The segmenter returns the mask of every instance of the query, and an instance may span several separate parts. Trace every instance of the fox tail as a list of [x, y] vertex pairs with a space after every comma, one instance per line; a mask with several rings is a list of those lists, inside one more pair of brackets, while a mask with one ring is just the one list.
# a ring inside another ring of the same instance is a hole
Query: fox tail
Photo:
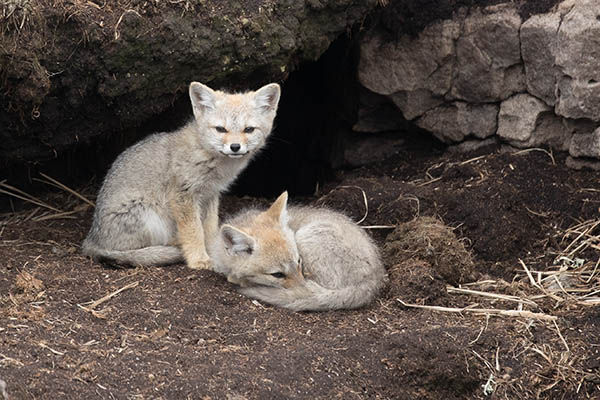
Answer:
[[377, 294], [383, 285], [383, 279], [374, 279], [367, 280], [357, 285], [333, 289], [326, 288], [311, 280], [306, 280], [303, 285], [291, 288], [279, 288], [263, 286], [253, 287], [248, 287], [240, 289], [241, 293], [249, 297], [271, 304], [296, 311], [322, 311], [338, 309], [353, 309], [362, 307], [370, 303]]
[[172, 264], [184, 261], [183, 255], [178, 247], [172, 246], [153, 246], [131, 250], [109, 250], [100, 248], [84, 243], [82, 250], [83, 254], [92, 258], [97, 261], [103, 261], [120, 265], [141, 266], [155, 266]]

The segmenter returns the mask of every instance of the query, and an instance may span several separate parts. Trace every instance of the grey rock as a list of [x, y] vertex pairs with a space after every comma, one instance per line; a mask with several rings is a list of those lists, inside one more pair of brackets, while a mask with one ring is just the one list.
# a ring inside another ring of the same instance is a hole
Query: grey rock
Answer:
[[527, 147], [533, 147], [542, 145], [550, 147], [557, 150], [564, 151], [569, 149], [572, 133], [571, 129], [565, 124], [565, 120], [551, 112], [547, 112], [545, 113], [541, 113], [535, 130], [530, 141], [527, 145]]
[[499, 142], [497, 136], [493, 136], [482, 140], [478, 139], [466, 140], [458, 144], [449, 146], [447, 149], [448, 152], [453, 153], [465, 153], [475, 151], [481, 149], [485, 147], [497, 147]]
[[359, 67], [359, 81], [367, 88], [390, 98], [405, 118], [428, 130], [445, 143], [456, 143], [472, 137], [486, 138], [496, 134], [502, 141], [518, 148], [544, 145], [560, 150], [569, 150], [573, 157], [600, 157], [595, 131], [600, 120], [600, 26], [600, 0], [565, 0], [547, 14], [534, 15], [523, 23], [513, 2], [481, 8], [462, 9], [450, 20], [433, 23], [416, 37], [403, 36], [396, 40], [389, 40], [375, 34], [368, 35], [361, 43], [361, 57]]
[[418, 126], [431, 132], [439, 139], [447, 143], [459, 142], [470, 136], [474, 136], [478, 138], [486, 138], [496, 133], [497, 123], [498, 106], [492, 104], [476, 105], [463, 102], [454, 102], [454, 103], [442, 105], [426, 112], [423, 116], [415, 121]]
[[533, 16], [523, 23], [520, 30], [521, 46], [521, 51], [525, 69], [527, 90], [531, 94], [541, 99], [550, 106], [554, 106], [556, 99], [555, 91], [557, 78], [559, 74], [559, 70], [555, 64], [555, 53], [557, 49], [557, 34], [561, 20], [561, 15], [558, 13], [549, 13]]
[[590, 134], [598, 127], [598, 123], [587, 119], [567, 119], [563, 119], [563, 123], [567, 129], [571, 134]]
[[549, 106], [544, 103], [540, 100], [528, 94], [518, 94], [501, 103], [500, 110], [498, 117], [498, 130], [497, 134], [502, 138], [512, 142], [527, 142], [530, 138], [535, 129], [538, 118], [541, 113], [551, 110]]
[[598, 128], [590, 133], [584, 133], [574, 134], [571, 139], [569, 150], [569, 154], [574, 157], [583, 157], [600, 158], [600, 128]]
[[556, 114], [569, 118], [588, 118], [596, 121], [600, 121], [600, 104], [598, 101], [600, 94], [600, 83], [592, 79], [588, 80], [566, 76], [560, 76], [558, 83], [558, 89], [559, 95], [555, 110]]
[[385, 132], [397, 130], [406, 127], [407, 122], [393, 102], [385, 96], [374, 93], [366, 89], [362, 88], [359, 94], [359, 102], [358, 117], [356, 122], [352, 128], [354, 132], [372, 133]]
[[476, 9], [465, 19], [462, 32], [456, 46], [457, 56], [457, 73], [451, 92], [451, 97], [460, 99], [470, 102], [492, 102], [505, 99], [515, 93], [523, 91], [525, 87], [525, 77], [521, 61], [519, 35], [521, 19], [513, 5], [501, 5], [487, 8], [483, 10]]
[[514, 146], [519, 147], [527, 147], [536, 146], [544, 144], [558, 149], [567, 150], [571, 133], [568, 127], [563, 123], [562, 119], [553, 114], [552, 108], [539, 99], [528, 94], [518, 94], [501, 103], [500, 110], [498, 117], [498, 136]]
[[568, 156], [566, 162], [567, 167], [572, 168], [577, 170], [588, 169], [598, 171], [600, 171], [600, 161], [597, 161], [585, 159], [580, 159]]
[[404, 117], [408, 120], [412, 120], [420, 116], [429, 110], [445, 102], [444, 99], [438, 96], [435, 96], [431, 91], [424, 89], [418, 89], [411, 91], [400, 91], [388, 96], [401, 111]]
[[597, 18], [600, 13], [600, 2], [596, 0], [581, 0], [572, 3], [573, 5], [564, 16], [557, 35], [556, 65], [561, 69], [561, 75], [558, 79], [558, 97], [555, 109], [556, 114], [570, 118], [588, 118], [596, 121], [600, 121], [600, 72], [600, 25]]
[[402, 36], [396, 41], [385, 40], [380, 34], [367, 35], [361, 42], [361, 54], [358, 70], [359, 81], [365, 87], [377, 93], [388, 95], [401, 91], [412, 91], [424, 89], [436, 95], [443, 95], [450, 89], [454, 68], [455, 42], [458, 37], [460, 25], [458, 21], [447, 20], [427, 26], [416, 38], [406, 35]]

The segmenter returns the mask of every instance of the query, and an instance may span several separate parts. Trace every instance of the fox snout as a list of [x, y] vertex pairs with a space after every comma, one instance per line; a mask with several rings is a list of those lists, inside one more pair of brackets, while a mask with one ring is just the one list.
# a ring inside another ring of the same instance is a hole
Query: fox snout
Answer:
[[249, 150], [247, 144], [247, 138], [241, 135], [229, 133], [223, 136], [223, 142], [221, 151], [223, 154], [233, 158], [240, 157], [246, 154]]
[[298, 264], [296, 270], [289, 274], [285, 279], [283, 285], [286, 288], [291, 288], [299, 286], [304, 285], [304, 277], [301, 264]]

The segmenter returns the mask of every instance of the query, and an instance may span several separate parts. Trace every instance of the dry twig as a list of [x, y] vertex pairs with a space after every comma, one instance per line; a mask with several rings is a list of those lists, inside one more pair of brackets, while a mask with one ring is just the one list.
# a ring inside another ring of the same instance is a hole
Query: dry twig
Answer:
[[139, 284], [139, 281], [135, 281], [105, 296], [100, 299], [81, 304], [79, 304], [80, 307], [88, 311], [92, 310], [99, 305], [109, 300], [113, 297], [125, 290], [135, 287]]
[[48, 181], [43, 180], [35, 178], [32, 179], [47, 184], [54, 186], [74, 195], [81, 200], [95, 208], [95, 203], [91, 201], [81, 194], [65, 185], [51, 177], [45, 174], [40, 172], [41, 176], [48, 180]]
[[507, 310], [503, 309], [471, 308], [467, 307], [463, 308], [457, 308], [437, 306], [430, 306], [406, 303], [399, 299], [396, 300], [406, 307], [425, 309], [434, 311], [458, 313], [468, 312], [468, 313], [496, 315], [511, 317], [533, 318], [536, 319], [553, 321], [558, 317], [542, 313], [536, 313], [524, 310]]

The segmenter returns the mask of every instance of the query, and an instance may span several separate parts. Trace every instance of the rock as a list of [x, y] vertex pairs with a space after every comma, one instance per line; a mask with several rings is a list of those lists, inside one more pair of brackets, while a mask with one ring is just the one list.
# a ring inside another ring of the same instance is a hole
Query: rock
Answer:
[[356, 132], [374, 133], [398, 130], [406, 126], [407, 122], [398, 109], [387, 97], [372, 92], [362, 87], [359, 96], [359, 100], [358, 119], [351, 129]]
[[520, 33], [522, 57], [525, 69], [527, 89], [529, 93], [541, 99], [549, 106], [554, 106], [556, 102], [555, 88], [559, 71], [555, 63], [555, 54], [557, 50], [557, 33], [561, 20], [561, 16], [558, 12], [533, 16], [522, 24]]
[[557, 150], [564, 151], [568, 150], [569, 148], [572, 135], [572, 131], [566, 123], [564, 119], [556, 115], [552, 112], [548, 112], [544, 113], [541, 113], [536, 127], [528, 144], [524, 144], [528, 147], [546, 146]]
[[481, 139], [486, 138], [496, 133], [497, 123], [498, 106], [492, 104], [476, 105], [463, 102], [456, 102], [437, 107], [427, 112], [415, 122], [418, 126], [431, 132], [439, 139], [447, 143], [459, 142], [470, 136], [474, 136]]
[[584, 133], [574, 134], [571, 139], [569, 150], [569, 154], [574, 157], [583, 157], [600, 158], [600, 128], [598, 128], [590, 133]]
[[448, 146], [447, 151], [451, 153], [466, 153], [476, 151], [485, 148], [490, 148], [490, 149], [498, 147], [498, 140], [496, 136], [494, 136], [486, 139], [480, 140], [479, 139], [467, 140], [455, 145]]
[[534, 16], [524, 22], [521, 28], [521, 45], [526, 74], [527, 90], [551, 106], [555, 106], [555, 113], [571, 119], [586, 118], [600, 122], [600, 104], [596, 101], [600, 94], [600, 28], [596, 17], [600, 14], [600, 3], [592, 0], [575, 1], [571, 0], [562, 3], [558, 9], [551, 13]]
[[564, 150], [568, 149], [570, 137], [572, 131], [562, 120], [553, 113], [552, 108], [539, 99], [528, 94], [518, 94], [501, 103], [498, 119], [498, 136], [514, 146], [522, 148], [543, 145], [547, 145], [559, 150]]
[[563, 18], [557, 36], [555, 61], [562, 74], [558, 77], [557, 88], [558, 97], [555, 110], [558, 115], [570, 118], [587, 118], [596, 121], [600, 121], [600, 72], [600, 25], [597, 18], [600, 13], [600, 2], [593, 0], [573, 1], [573, 5]]
[[585, 119], [563, 119], [563, 123], [567, 129], [571, 134], [591, 134], [599, 125], [593, 121]]
[[472, 13], [465, 19], [462, 32], [456, 44], [456, 61], [457, 71], [451, 92], [451, 97], [471, 102], [491, 102], [505, 99], [512, 95], [525, 90], [525, 78], [520, 55], [519, 29], [521, 24], [521, 18], [513, 6], [506, 4], [487, 8], [483, 10], [473, 9]]
[[600, 161], [596, 161], [587, 159], [581, 159], [575, 158], [569, 155], [566, 160], [566, 165], [570, 168], [578, 170], [587, 169], [596, 171], [600, 171]]
[[402, 35], [396, 42], [385, 39], [379, 34], [367, 35], [361, 42], [361, 55], [358, 71], [360, 84], [374, 92], [389, 96], [401, 111], [405, 119], [411, 120], [421, 115], [426, 111], [444, 102], [443, 97], [450, 89], [454, 70], [454, 43], [459, 33], [459, 21], [447, 20], [429, 25], [415, 38], [408, 35]]
[[416, 36], [402, 35], [396, 40], [373, 32], [362, 40], [358, 80], [365, 86], [376, 92], [389, 97], [405, 117], [446, 143], [458, 143], [470, 137], [486, 138], [495, 134], [510, 145], [520, 148], [544, 145], [560, 150], [569, 150], [572, 156], [600, 157], [594, 144], [596, 139], [592, 133], [600, 120], [600, 46], [600, 0], [565, 0], [550, 12], [530, 17], [523, 24], [517, 6], [513, 2], [480, 8], [460, 9], [452, 18], [432, 23]]
[[401, 111], [404, 117], [408, 120], [412, 120], [422, 115], [427, 111], [445, 102], [442, 97], [436, 96], [430, 91], [426, 89], [417, 89], [412, 91], [399, 91], [389, 96], [394, 103]]
[[529, 141], [536, 127], [537, 121], [542, 113], [550, 111], [552, 109], [540, 100], [528, 94], [518, 94], [501, 103], [500, 110], [498, 117], [498, 136], [508, 141], [512, 144], [516, 143], [525, 143]]
[[446, 20], [428, 26], [415, 38], [408, 35], [403, 35], [397, 40], [388, 40], [377, 32], [365, 36], [360, 45], [361, 53], [358, 69], [359, 82], [367, 88], [376, 93], [388, 95], [401, 91], [427, 90], [435, 95], [443, 95], [450, 89], [454, 68], [455, 42], [459, 35], [460, 25], [458, 21]]
[[444, 99], [459, 99], [471, 102], [489, 102], [502, 100], [525, 88], [525, 77], [520, 55], [519, 36], [520, 18], [515, 8], [509, 5], [489, 7], [483, 10], [476, 8], [465, 18], [460, 12], [454, 19], [433, 23], [416, 37], [404, 35], [397, 40], [385, 40], [381, 34], [367, 35], [361, 43], [361, 56], [359, 66], [359, 80], [362, 85], [377, 93], [389, 95], [407, 119], [411, 120], [422, 115], [427, 111], [443, 103]]

